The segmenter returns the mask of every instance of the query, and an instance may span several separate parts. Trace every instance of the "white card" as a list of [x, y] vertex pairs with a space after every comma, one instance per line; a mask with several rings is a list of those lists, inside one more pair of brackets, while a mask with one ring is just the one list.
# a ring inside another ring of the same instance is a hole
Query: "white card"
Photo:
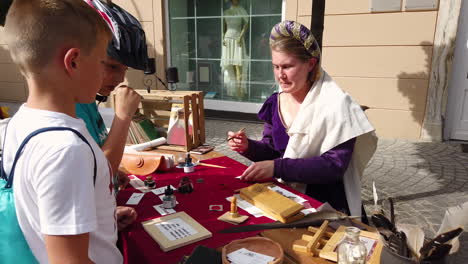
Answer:
[[133, 193], [129, 199], [126, 204], [129, 205], [137, 205], [143, 197], [145, 193]]
[[165, 237], [171, 241], [184, 238], [198, 233], [196, 230], [182, 219], [180, 218], [175, 218], [167, 220], [166, 220], [162, 222], [158, 223], [155, 224], [158, 229], [163, 233]]
[[302, 204], [307, 201], [307, 200], [285, 189], [275, 185], [276, 186], [268, 186], [269, 189], [274, 191], [300, 204]]
[[[165, 190], [166, 190], [167, 186], [162, 186], [164, 187], [160, 187], [152, 190], [150, 191], [154, 193], [154, 194], [160, 196], [158, 195], [164, 194]], [[175, 186], [174, 188], [171, 184], [170, 187], [173, 189], [171, 190], [175, 190]]]
[[144, 193], [149, 192], [151, 189], [144, 185], [144, 182], [136, 176], [134, 175], [129, 175], [130, 182], [129, 183], [136, 189]]
[[170, 214], [176, 213], [176, 211], [172, 209], [167, 209], [163, 207], [163, 204], [158, 204], [160, 205], [156, 205], [152, 207], [155, 208], [160, 215], [162, 216]]
[[231, 263], [234, 264], [267, 264], [275, 259], [275, 258], [267, 255], [248, 250], [249, 249], [242, 248], [228, 254], [227, 256]]

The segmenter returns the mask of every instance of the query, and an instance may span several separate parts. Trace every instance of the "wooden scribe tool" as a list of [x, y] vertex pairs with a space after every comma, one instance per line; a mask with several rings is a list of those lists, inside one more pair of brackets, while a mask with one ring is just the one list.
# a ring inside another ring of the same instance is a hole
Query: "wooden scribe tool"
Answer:
[[320, 250], [319, 248], [324, 246], [328, 240], [333, 234], [333, 233], [326, 231], [329, 222], [326, 219], [319, 228], [309, 227], [307, 230], [315, 234], [312, 236], [306, 234], [302, 235], [302, 240], [296, 240], [293, 244], [293, 250], [299, 252], [305, 253], [317, 257], [319, 254]]
[[218, 220], [226, 222], [237, 225], [243, 222], [249, 218], [249, 216], [243, 215], [239, 215], [237, 208], [237, 197], [235, 196], [233, 196], [231, 202], [231, 206], [230, 211], [225, 213], [219, 217], [218, 216]]

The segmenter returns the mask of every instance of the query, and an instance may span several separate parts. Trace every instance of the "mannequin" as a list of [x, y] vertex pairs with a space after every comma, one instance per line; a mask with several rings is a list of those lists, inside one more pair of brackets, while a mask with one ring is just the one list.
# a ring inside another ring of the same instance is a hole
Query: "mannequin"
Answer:
[[243, 89], [241, 89], [243, 72], [243, 64], [247, 56], [245, 46], [244, 35], [248, 27], [248, 15], [246, 11], [239, 3], [240, 0], [231, 0], [231, 7], [224, 11], [223, 32], [222, 44], [221, 65], [224, 75], [224, 82], [227, 88], [228, 95], [231, 96], [243, 97]]

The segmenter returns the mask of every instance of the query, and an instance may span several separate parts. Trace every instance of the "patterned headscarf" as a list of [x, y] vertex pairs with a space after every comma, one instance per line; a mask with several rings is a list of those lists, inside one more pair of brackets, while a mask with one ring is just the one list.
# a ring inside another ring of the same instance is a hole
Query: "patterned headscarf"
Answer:
[[288, 37], [293, 38], [297, 40], [302, 43], [304, 47], [312, 57], [317, 59], [318, 66], [320, 64], [321, 56], [320, 49], [317, 42], [315, 38], [308, 28], [298, 22], [285, 20], [279, 23], [274, 26], [271, 31], [270, 36], [270, 45], [274, 44], [276, 39], [282, 37]]

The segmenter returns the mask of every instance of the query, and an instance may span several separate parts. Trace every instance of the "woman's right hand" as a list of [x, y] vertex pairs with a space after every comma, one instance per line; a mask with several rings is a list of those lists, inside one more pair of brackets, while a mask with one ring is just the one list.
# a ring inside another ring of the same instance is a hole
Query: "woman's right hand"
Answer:
[[229, 131], [228, 134], [228, 143], [231, 150], [242, 153], [248, 150], [248, 138], [243, 130], [236, 132]]

